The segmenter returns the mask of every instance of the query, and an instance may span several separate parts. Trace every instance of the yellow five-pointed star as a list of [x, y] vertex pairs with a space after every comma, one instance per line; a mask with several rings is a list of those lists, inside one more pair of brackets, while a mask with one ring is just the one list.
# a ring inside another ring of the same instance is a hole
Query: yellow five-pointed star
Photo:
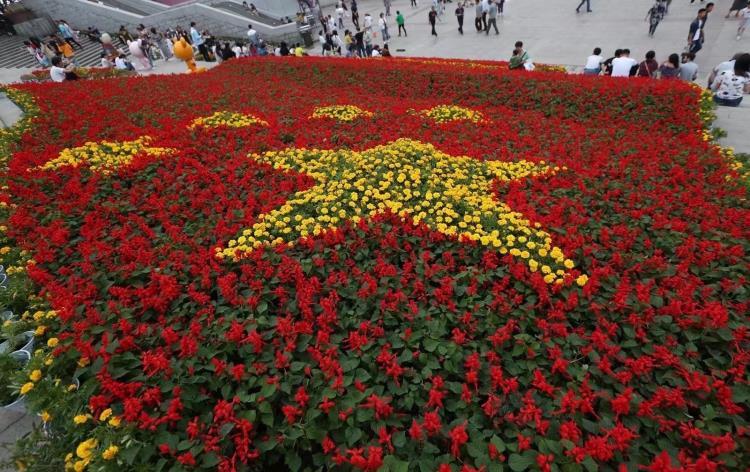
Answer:
[[399, 140], [361, 152], [342, 150], [293, 149], [250, 156], [256, 160], [282, 170], [300, 172], [310, 176], [318, 183], [310, 189], [296, 193], [282, 206], [270, 212], [259, 215], [257, 222], [224, 248], [217, 248], [217, 256], [237, 260], [259, 247], [293, 243], [301, 237], [312, 236], [338, 226], [345, 220], [357, 221], [389, 210], [450, 236], [463, 236], [495, 249], [525, 259], [532, 271], [541, 271], [549, 283], [559, 280], [574, 263], [566, 259], [560, 249], [551, 245], [551, 236], [493, 197], [491, 188], [493, 180], [508, 181], [551, 173], [556, 171], [544, 163], [488, 161], [484, 162], [468, 157], [456, 157], [445, 154], [431, 145], [408, 139]]

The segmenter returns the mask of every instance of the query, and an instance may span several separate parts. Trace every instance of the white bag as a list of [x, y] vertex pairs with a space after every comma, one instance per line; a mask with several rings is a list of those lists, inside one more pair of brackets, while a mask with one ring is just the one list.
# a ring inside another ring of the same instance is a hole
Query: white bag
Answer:
[[535, 66], [532, 62], [528, 61], [524, 63], [524, 67], [526, 71], [531, 71], [535, 70]]

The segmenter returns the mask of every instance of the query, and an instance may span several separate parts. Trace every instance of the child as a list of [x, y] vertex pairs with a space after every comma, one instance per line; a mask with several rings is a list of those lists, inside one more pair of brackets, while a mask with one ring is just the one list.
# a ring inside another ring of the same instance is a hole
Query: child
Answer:
[[75, 53], [71, 45], [67, 41], [58, 40], [58, 47], [61, 52], [63, 56], [68, 62], [73, 64], [74, 66], [78, 67], [78, 63], [75, 57]]

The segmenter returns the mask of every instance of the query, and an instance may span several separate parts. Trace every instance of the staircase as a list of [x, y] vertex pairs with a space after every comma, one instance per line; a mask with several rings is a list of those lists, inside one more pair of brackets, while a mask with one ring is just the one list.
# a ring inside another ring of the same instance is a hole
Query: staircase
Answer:
[[[37, 61], [29, 54], [22, 42], [27, 38], [19, 36], [5, 36], [0, 37], [0, 68], [31, 68], [40, 67]], [[83, 49], [75, 49], [75, 58], [79, 66], [84, 67], [99, 66], [101, 61], [102, 48], [100, 43], [90, 40], [81, 34], [79, 41], [84, 47]], [[122, 51], [127, 52], [127, 48], [125, 48], [120, 44], [115, 45]], [[120, 42], [114, 39], [115, 43]]]

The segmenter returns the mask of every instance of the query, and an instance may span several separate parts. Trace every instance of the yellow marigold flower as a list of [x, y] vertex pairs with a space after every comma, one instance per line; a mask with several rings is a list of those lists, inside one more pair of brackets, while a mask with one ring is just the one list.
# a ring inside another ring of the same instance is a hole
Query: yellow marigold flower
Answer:
[[59, 343], [59, 339], [55, 337], [48, 339], [47, 344], [48, 347], [52, 348], [56, 347]]
[[80, 414], [75, 416], [74, 416], [73, 420], [75, 424], [79, 425], [87, 422], [89, 418], [88, 415]]
[[103, 410], [100, 415], [98, 420], [103, 422], [110, 418], [112, 415], [112, 409], [110, 408], [106, 408], [108, 409]]
[[21, 395], [25, 395], [29, 392], [34, 388], [34, 383], [30, 382], [26, 382], [20, 389], [20, 393]]
[[42, 378], [42, 374], [41, 370], [37, 369], [35, 369], [30, 373], [29, 378], [32, 382], [37, 382]]
[[580, 286], [583, 287], [588, 281], [588, 276], [585, 274], [583, 274], [576, 279], [576, 283]]
[[52, 418], [52, 416], [49, 412], [45, 411], [43, 411], [40, 415], [41, 419], [45, 422], [49, 422]]
[[91, 438], [85, 441], [84, 441], [77, 446], [76, 451], [76, 455], [81, 459], [86, 460], [90, 459], [93, 453], [93, 449], [97, 448], [98, 442], [95, 438]]
[[81, 472], [85, 469], [89, 462], [89, 460], [79, 460], [74, 463], [73, 471], [77, 472]]
[[37, 327], [34, 332], [36, 336], [40, 336], [44, 334], [46, 330], [46, 326], [42, 325], [41, 325]]
[[109, 425], [116, 428], [117, 426], [118, 428], [121, 424], [121, 419], [117, 416], [113, 416], [108, 422]]
[[103, 459], [108, 460], [114, 459], [120, 449], [116, 446], [114, 445], [110, 445], [102, 454]]

